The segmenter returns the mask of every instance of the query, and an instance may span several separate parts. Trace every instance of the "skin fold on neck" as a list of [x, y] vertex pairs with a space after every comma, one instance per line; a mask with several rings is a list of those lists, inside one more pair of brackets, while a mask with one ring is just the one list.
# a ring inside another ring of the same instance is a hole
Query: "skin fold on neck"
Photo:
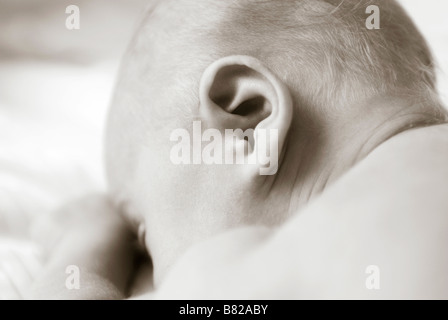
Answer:
[[[273, 227], [280, 224], [299, 212], [312, 200], [320, 195], [327, 187], [360, 162], [379, 146], [395, 136], [413, 128], [437, 124], [441, 122], [429, 109], [423, 108], [419, 105], [409, 105], [405, 100], [394, 98], [383, 98], [367, 102], [363, 105], [352, 106], [342, 111], [339, 117], [327, 117], [328, 121], [320, 123], [314, 131], [308, 131], [300, 130], [300, 123], [293, 123], [279, 161], [279, 172], [273, 176], [264, 177], [256, 176], [249, 184], [250, 189], [248, 192], [254, 205], [251, 212], [244, 212], [248, 217], [252, 217], [257, 225], [267, 225]], [[169, 268], [174, 264], [177, 256], [190, 246], [185, 243], [179, 246], [166, 247], [162, 255], [157, 255], [158, 260], [154, 262], [157, 267], [154, 276], [156, 286], [160, 284]]]
[[[289, 216], [294, 214], [309, 203], [313, 198], [319, 195], [333, 182], [366, 157], [379, 146], [395, 136], [413, 129], [447, 122], [429, 108], [424, 108], [420, 105], [410, 105], [404, 99], [389, 97], [369, 101], [362, 105], [355, 106], [349, 110], [360, 110], [347, 117], [345, 113], [341, 115], [345, 120], [332, 123], [324, 123], [319, 133], [300, 146], [292, 146], [291, 142], [288, 147], [296, 151], [288, 150], [283, 164], [284, 170], [278, 174], [284, 176], [279, 179], [294, 180], [290, 195]], [[288, 142], [295, 141], [291, 137]]]

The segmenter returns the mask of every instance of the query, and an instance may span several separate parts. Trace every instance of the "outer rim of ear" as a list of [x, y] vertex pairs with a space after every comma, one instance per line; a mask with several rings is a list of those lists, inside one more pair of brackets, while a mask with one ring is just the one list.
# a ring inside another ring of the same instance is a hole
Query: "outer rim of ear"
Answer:
[[[288, 88], [284, 84], [276, 75], [263, 65], [261, 61], [251, 56], [241, 55], [235, 55], [222, 58], [214, 62], [204, 71], [200, 84], [200, 102], [210, 100], [209, 93], [213, 83], [212, 79], [214, 79], [219, 71], [224, 67], [234, 65], [239, 65], [248, 67], [258, 72], [267, 78], [275, 90], [277, 99], [276, 103], [273, 107], [271, 114], [267, 119], [280, 117], [281, 120], [285, 120], [292, 119], [292, 99]], [[279, 108], [279, 104], [284, 107]], [[260, 124], [266, 121], [264, 119]]]
[[276, 101], [272, 101], [272, 110], [270, 115], [256, 126], [255, 131], [267, 127], [278, 129], [279, 137], [279, 150], [282, 150], [288, 132], [291, 125], [293, 113], [293, 104], [291, 95], [289, 90], [285, 84], [259, 60], [255, 57], [243, 55], [232, 55], [220, 59], [212, 63], [204, 72], [200, 82], [200, 89], [199, 96], [201, 105], [206, 101], [210, 100], [209, 93], [213, 84], [213, 81], [220, 70], [225, 67], [238, 65], [245, 66], [254, 70], [263, 75], [270, 83], [275, 91]]

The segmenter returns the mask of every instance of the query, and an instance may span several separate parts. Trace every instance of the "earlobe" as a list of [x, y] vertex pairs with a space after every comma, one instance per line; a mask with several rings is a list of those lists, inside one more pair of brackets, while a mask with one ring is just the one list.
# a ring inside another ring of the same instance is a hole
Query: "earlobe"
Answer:
[[256, 58], [248, 56], [229, 56], [216, 61], [205, 70], [200, 85], [200, 117], [208, 122], [210, 126], [222, 131], [229, 129], [254, 130], [252, 151], [248, 156], [247, 163], [257, 163], [260, 168], [260, 174], [265, 175], [275, 174], [277, 170], [278, 158], [276, 164], [273, 158], [277, 156], [272, 148], [278, 148], [279, 153], [283, 150], [287, 135], [292, 121], [293, 105], [289, 90], [285, 84]]

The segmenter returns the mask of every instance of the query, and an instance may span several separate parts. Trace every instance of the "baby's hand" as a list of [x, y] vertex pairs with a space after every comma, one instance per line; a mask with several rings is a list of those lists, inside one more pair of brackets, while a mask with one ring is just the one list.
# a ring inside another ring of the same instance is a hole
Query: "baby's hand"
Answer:
[[26, 293], [36, 276], [41, 270], [42, 267], [39, 248], [27, 241], [15, 239], [2, 239], [0, 247], [0, 300], [13, 299], [23, 299]]
[[[106, 196], [89, 196], [66, 206], [37, 225], [34, 231], [35, 237], [44, 247], [47, 253], [47, 264], [34, 287], [31, 296], [37, 298], [71, 299], [76, 298], [86, 299], [93, 298], [97, 299], [118, 298], [123, 297], [132, 267], [134, 251], [134, 238], [119, 214], [115, 212]], [[65, 271], [69, 265], [75, 265], [81, 270], [82, 288], [76, 292], [68, 291], [65, 285], [66, 276]]]
[[98, 232], [101, 230], [107, 231], [109, 228], [112, 233], [115, 227], [123, 227], [123, 222], [120, 216], [114, 210], [108, 199], [105, 195], [90, 195], [71, 202], [67, 204], [58, 210], [48, 215], [39, 218], [32, 227], [31, 232], [32, 239], [40, 246], [45, 255], [49, 255], [54, 248], [60, 241], [63, 236], [73, 232], [80, 232], [84, 234], [92, 229]]

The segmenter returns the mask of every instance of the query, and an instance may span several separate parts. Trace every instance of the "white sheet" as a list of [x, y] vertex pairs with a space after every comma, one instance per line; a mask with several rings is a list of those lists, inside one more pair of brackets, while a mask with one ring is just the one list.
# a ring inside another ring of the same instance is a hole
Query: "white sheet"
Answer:
[[8, 299], [21, 297], [41, 262], [39, 248], [29, 240], [29, 227], [34, 220], [52, 211], [69, 200], [88, 193], [102, 191], [104, 187], [102, 167], [102, 133], [106, 110], [113, 85], [116, 62], [90, 67], [79, 67], [32, 62], [19, 62], [0, 65], [0, 147], [0, 249], [0, 298]]

